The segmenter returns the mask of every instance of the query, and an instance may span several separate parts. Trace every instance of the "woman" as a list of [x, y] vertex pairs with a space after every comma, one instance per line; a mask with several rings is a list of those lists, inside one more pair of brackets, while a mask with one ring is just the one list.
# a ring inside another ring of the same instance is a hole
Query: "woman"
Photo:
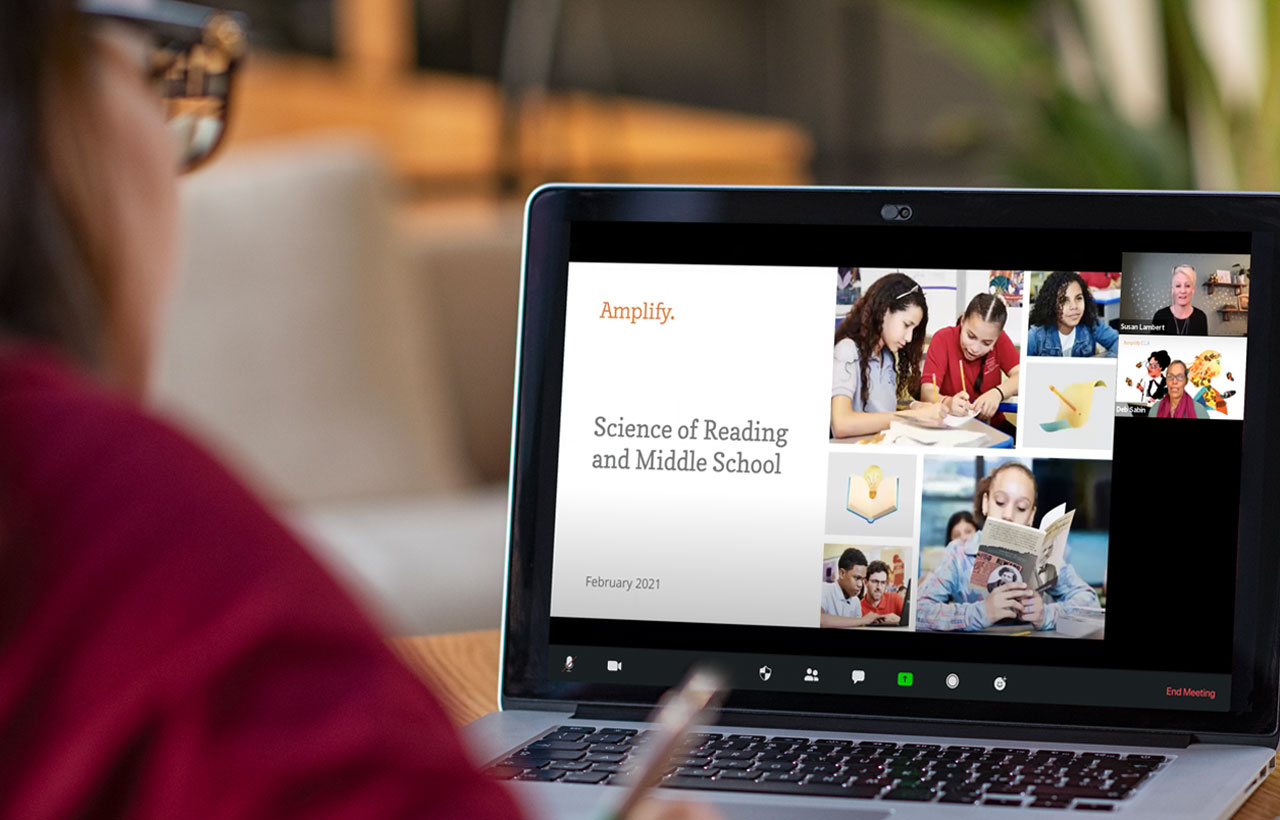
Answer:
[[[147, 382], [159, 309], [176, 260], [177, 168], [204, 160], [221, 135], [228, 84], [244, 41], [235, 19], [176, 4], [96, 1], [84, 12], [71, 0], [10, 0], [0, 5], [0, 456], [0, 725], [12, 754], [0, 782], [0, 816], [173, 818], [434, 817], [502, 818], [519, 816], [510, 795], [467, 763], [462, 746], [440, 706], [389, 651], [373, 627], [280, 523], [218, 463], [173, 428], [144, 414], [137, 405]], [[165, 118], [180, 126], [178, 151]]]
[[1172, 360], [1164, 372], [1167, 385], [1167, 394], [1153, 405], [1147, 416], [1151, 418], [1189, 418], [1208, 419], [1208, 410], [1202, 404], [1186, 395], [1186, 388], [1188, 380], [1188, 368], [1182, 360]]
[[1208, 336], [1207, 314], [1192, 305], [1196, 282], [1196, 271], [1191, 265], [1183, 264], [1173, 268], [1172, 277], [1172, 304], [1157, 310], [1152, 319], [1153, 324], [1163, 324], [1163, 334], [1171, 335]]
[[[1055, 629], [1059, 612], [1075, 608], [1096, 609], [1100, 604], [1094, 590], [1082, 580], [1070, 564], [1064, 565], [1054, 585], [1046, 591], [1051, 600], [1048, 604], [1024, 582], [1017, 581], [999, 586], [986, 596], [971, 588], [970, 582], [981, 538], [980, 529], [964, 540], [955, 540], [949, 544], [937, 569], [921, 584], [917, 608], [917, 624], [920, 629], [942, 631], [978, 631], [1010, 618], [1026, 621], [1039, 631]], [[1038, 489], [1032, 471], [1019, 462], [1011, 461], [1002, 464], [977, 484], [974, 517], [980, 527], [988, 517], [1031, 526], [1035, 518]]]
[[910, 409], [897, 412], [899, 395], [919, 396], [920, 371], [928, 309], [922, 289], [913, 279], [903, 273], [892, 273], [877, 279], [853, 305], [835, 333], [830, 427], [833, 437], [839, 438], [872, 434], [886, 429], [895, 418], [905, 417], [935, 423], [941, 420], [944, 410], [938, 405], [913, 402]]
[[1167, 392], [1167, 382], [1165, 376], [1165, 372], [1172, 361], [1167, 351], [1161, 350], [1152, 353], [1147, 360], [1148, 381], [1144, 384], [1140, 379], [1138, 386], [1143, 393], [1144, 400], [1149, 407], [1164, 397]]
[[980, 293], [971, 300], [956, 325], [940, 329], [933, 334], [922, 372], [921, 395], [924, 402], [940, 402], [949, 414], [960, 416], [975, 415], [1011, 435], [1014, 431], [998, 408], [1001, 403], [1018, 394], [1019, 353], [1004, 330], [1008, 314], [1003, 301], [990, 293]]
[[1054, 271], [1045, 279], [1034, 302], [1029, 319], [1027, 350], [1029, 356], [1080, 357], [1096, 356], [1096, 347], [1101, 344], [1107, 357], [1115, 357], [1118, 347], [1119, 333], [1099, 318], [1096, 304], [1090, 292], [1078, 273], [1070, 271]]

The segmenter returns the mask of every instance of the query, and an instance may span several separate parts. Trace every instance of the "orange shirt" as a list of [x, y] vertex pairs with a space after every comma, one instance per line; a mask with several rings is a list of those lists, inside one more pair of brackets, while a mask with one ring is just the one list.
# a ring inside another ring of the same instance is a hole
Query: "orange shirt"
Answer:
[[885, 592], [881, 597], [879, 607], [874, 604], [869, 594], [860, 599], [863, 616], [872, 613], [901, 615], [904, 601], [900, 594], [892, 592]]

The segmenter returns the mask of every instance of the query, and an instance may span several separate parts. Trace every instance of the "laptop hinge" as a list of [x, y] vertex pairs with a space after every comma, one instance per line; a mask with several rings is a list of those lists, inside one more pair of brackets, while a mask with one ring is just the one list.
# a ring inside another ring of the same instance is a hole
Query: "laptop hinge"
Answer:
[[[1186, 748], [1193, 740], [1192, 734], [1081, 727], [1033, 726], [990, 724], [980, 725], [906, 719], [863, 718], [844, 715], [806, 715], [765, 713], [723, 712], [717, 724], [776, 729], [911, 735], [943, 735], [960, 738], [994, 738], [1032, 742], [1063, 742], [1131, 746], [1151, 746], [1169, 748]], [[644, 721], [652, 711], [652, 707], [613, 705], [579, 704], [573, 717], [582, 721], [601, 720]]]

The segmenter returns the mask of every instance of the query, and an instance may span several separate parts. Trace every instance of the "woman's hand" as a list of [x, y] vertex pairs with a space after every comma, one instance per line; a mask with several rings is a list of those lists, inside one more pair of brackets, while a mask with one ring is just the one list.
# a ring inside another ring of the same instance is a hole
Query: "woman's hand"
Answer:
[[974, 401], [971, 406], [976, 410], [978, 416], [984, 420], [990, 419], [998, 410], [1001, 399], [1001, 395], [999, 391], [994, 388], [985, 392]]
[[969, 394], [965, 390], [951, 397], [948, 412], [957, 416], [971, 416], [974, 412], [974, 406], [969, 400]]
[[[1021, 582], [1014, 582], [999, 587], [989, 594], [984, 603], [985, 613], [989, 622], [993, 624], [1003, 619], [1021, 617], [1026, 610], [1026, 605], [1024, 601], [1028, 594], [1028, 586]], [[1043, 622], [1043, 611], [1041, 611], [1041, 622]]]

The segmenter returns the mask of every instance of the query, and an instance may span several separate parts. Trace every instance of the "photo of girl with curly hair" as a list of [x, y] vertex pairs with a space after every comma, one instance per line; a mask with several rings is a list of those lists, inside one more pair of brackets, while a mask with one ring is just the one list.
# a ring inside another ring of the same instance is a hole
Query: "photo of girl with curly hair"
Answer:
[[832, 437], [840, 438], [872, 434], [887, 429], [895, 417], [905, 417], [931, 423], [940, 422], [945, 411], [940, 404], [912, 402], [909, 409], [897, 411], [899, 394], [919, 398], [928, 304], [920, 284], [906, 274], [895, 272], [875, 280], [854, 304], [835, 332], [830, 423]]
[[[1081, 276], [1075, 271], [1053, 271], [1046, 278], [1032, 304], [1027, 341], [1027, 356], [1071, 357], [1116, 356], [1119, 334], [1099, 317], [1099, 311], [1092, 295]], [[1096, 351], [1099, 346], [1105, 351], [1100, 354]]]

